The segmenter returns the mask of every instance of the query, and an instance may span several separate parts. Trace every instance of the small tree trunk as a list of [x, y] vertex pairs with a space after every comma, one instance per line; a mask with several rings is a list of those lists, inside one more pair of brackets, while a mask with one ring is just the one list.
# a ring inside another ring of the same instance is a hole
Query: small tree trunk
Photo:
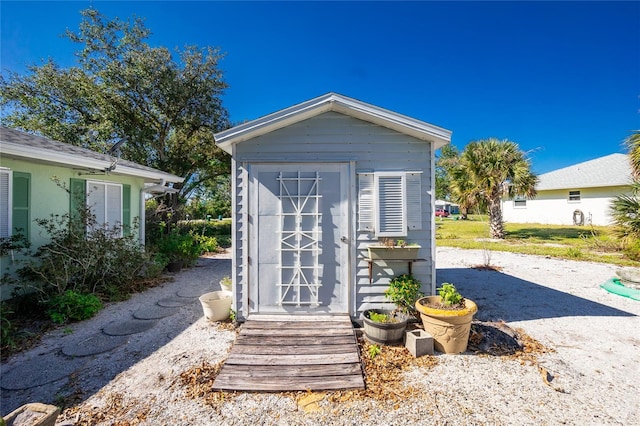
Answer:
[[489, 214], [490, 234], [491, 238], [498, 239], [504, 239], [504, 229], [502, 215], [500, 198], [489, 200]]

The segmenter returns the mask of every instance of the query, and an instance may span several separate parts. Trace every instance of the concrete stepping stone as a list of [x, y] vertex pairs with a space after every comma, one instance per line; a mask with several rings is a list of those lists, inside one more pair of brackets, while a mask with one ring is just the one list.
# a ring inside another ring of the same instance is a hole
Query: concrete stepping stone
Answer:
[[152, 305], [150, 306], [142, 307], [133, 313], [134, 318], [142, 320], [161, 319], [173, 315], [179, 311], [177, 307], [172, 308], [168, 307], [164, 307], [157, 305]]
[[189, 287], [185, 287], [178, 290], [177, 295], [178, 297], [196, 299], [208, 291], [197, 288]]
[[158, 305], [164, 307], [180, 307], [188, 305], [194, 302], [193, 300], [187, 300], [186, 298], [182, 298], [177, 296], [172, 296], [174, 297], [169, 297], [162, 299], [157, 302]]
[[22, 390], [32, 388], [63, 379], [82, 366], [84, 362], [79, 359], [67, 359], [54, 353], [50, 353], [45, 355], [39, 356], [23, 364], [19, 365], [2, 375], [0, 382], [0, 387], [7, 390]]
[[119, 321], [114, 321], [103, 328], [103, 333], [104, 333], [110, 336], [122, 336], [140, 333], [149, 330], [158, 322], [154, 320], [147, 320], [133, 319], [133, 318], [129, 320]]
[[83, 357], [98, 354], [112, 350], [125, 343], [128, 339], [127, 335], [117, 336], [111, 336], [103, 333], [99, 333], [83, 340], [66, 344], [62, 349], [62, 353], [68, 356], [77, 357]]

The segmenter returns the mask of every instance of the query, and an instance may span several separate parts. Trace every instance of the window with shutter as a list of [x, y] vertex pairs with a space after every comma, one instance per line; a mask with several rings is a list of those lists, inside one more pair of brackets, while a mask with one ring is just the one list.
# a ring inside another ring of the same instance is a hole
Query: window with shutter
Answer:
[[30, 238], [30, 209], [31, 189], [30, 185], [31, 179], [31, 173], [18, 172], [13, 172], [12, 203], [12, 221], [11, 228], [13, 234], [21, 234], [28, 239]]
[[0, 169], [0, 238], [6, 238], [11, 236], [11, 227], [12, 223], [11, 219], [12, 199], [11, 195], [12, 177], [12, 172], [7, 169]]
[[[123, 224], [122, 216], [123, 212], [123, 204], [122, 200], [123, 186], [122, 184], [92, 181], [87, 181], [87, 185], [86, 202], [91, 211], [96, 216], [96, 221], [99, 226], [104, 226], [105, 229], [112, 228], [116, 226], [121, 227]], [[122, 237], [122, 229], [120, 234]]]
[[375, 220], [374, 210], [375, 206], [374, 199], [374, 177], [373, 173], [363, 173], [358, 175], [359, 179], [358, 204], [358, 215], [359, 213], [358, 228], [359, 231], [373, 231]]
[[370, 173], [359, 173], [358, 178], [358, 214], [358, 231], [374, 231], [377, 237], [397, 237], [406, 236], [408, 229], [416, 230], [422, 228], [422, 202], [423, 196], [421, 186], [422, 172], [374, 172]]

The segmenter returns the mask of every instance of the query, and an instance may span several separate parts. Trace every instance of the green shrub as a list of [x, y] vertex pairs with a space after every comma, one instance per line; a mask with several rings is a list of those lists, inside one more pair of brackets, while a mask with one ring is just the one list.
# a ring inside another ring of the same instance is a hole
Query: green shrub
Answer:
[[401, 312], [416, 315], [415, 306], [416, 301], [425, 295], [421, 291], [421, 282], [411, 275], [403, 274], [392, 279], [389, 284], [389, 288], [385, 292], [386, 298], [395, 304]]
[[165, 254], [161, 253], [156, 253], [150, 256], [150, 258], [146, 264], [144, 271], [144, 276], [147, 278], [155, 278], [161, 275], [164, 270], [169, 262], [169, 258]]
[[102, 309], [102, 303], [98, 297], [92, 294], [82, 294], [69, 290], [62, 294], [56, 296], [47, 303], [48, 308], [47, 313], [53, 322], [57, 323], [61, 323], [84, 320], [92, 317]]
[[194, 235], [194, 240], [199, 244], [200, 248], [200, 254], [206, 253], [210, 253], [218, 251], [219, 247], [218, 242], [216, 237], [212, 237], [201, 235]]
[[201, 249], [200, 246], [192, 234], [188, 234], [182, 235], [176, 232], [172, 232], [158, 241], [157, 247], [158, 251], [167, 257], [170, 262], [182, 261], [185, 266], [193, 265], [201, 253]]
[[9, 318], [9, 314], [14, 313], [3, 303], [0, 307], [0, 347], [5, 347], [14, 348], [16, 345], [13, 335], [14, 335], [14, 327], [12, 322]]

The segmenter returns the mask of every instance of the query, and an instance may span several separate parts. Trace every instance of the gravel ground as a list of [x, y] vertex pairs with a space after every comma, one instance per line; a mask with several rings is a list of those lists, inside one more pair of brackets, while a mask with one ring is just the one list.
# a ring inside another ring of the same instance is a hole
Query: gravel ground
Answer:
[[[205, 362], [212, 365], [224, 360], [234, 340], [235, 332], [205, 321], [198, 302], [180, 308], [175, 315], [161, 319], [151, 330], [131, 336], [126, 344], [106, 353], [82, 358], [72, 377], [25, 390], [2, 391], [2, 414], [25, 402], [77, 401], [59, 417], [59, 424], [232, 425], [250, 425], [333, 424], [337, 425], [476, 424], [518, 425], [563, 424], [589, 425], [636, 424], [640, 415], [640, 302], [607, 293], [597, 286], [615, 275], [616, 266], [497, 252], [492, 252], [490, 261], [499, 271], [473, 269], [477, 265], [487, 263], [486, 252], [439, 247], [437, 251], [438, 283], [454, 282], [464, 296], [476, 301], [480, 309], [475, 318], [482, 321], [503, 321], [512, 328], [519, 328], [552, 351], [529, 359], [480, 355], [468, 352], [460, 355], [436, 355], [437, 363], [434, 367], [412, 367], [403, 372], [402, 385], [421, 389], [405, 399], [339, 398], [341, 402], [333, 402], [329, 394], [316, 394], [318, 402], [304, 408], [300, 402], [302, 394], [269, 394], [247, 393], [216, 395], [225, 398], [212, 406], [204, 404], [202, 398], [190, 399], [181, 383], [180, 374]], [[177, 275], [174, 281], [107, 308], [95, 318], [72, 327], [72, 334], [60, 330], [50, 333], [37, 348], [12, 358], [2, 366], [2, 373], [36, 358], [57, 353], [67, 340], [89, 337], [113, 321], [127, 317], [153, 300], [174, 295], [182, 289], [218, 290], [218, 279], [230, 271], [230, 261], [226, 259], [201, 259], [200, 266]]]

